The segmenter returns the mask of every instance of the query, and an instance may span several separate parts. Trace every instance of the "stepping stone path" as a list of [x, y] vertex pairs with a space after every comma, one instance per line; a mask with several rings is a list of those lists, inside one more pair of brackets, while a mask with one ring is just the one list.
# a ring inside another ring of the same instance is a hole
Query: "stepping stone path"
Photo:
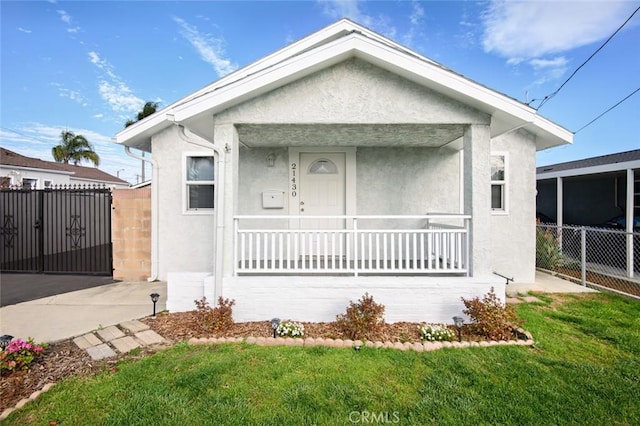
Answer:
[[165, 343], [167, 340], [149, 328], [149, 326], [137, 320], [132, 320], [118, 324], [99, 329], [73, 339], [74, 343], [81, 349], [86, 350], [93, 360], [99, 360], [115, 356], [119, 353], [126, 353], [136, 348]]

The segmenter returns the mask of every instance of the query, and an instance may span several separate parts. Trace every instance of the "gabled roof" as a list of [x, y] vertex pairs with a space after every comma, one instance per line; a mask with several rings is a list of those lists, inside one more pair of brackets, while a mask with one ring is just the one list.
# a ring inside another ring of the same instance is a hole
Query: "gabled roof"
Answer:
[[197, 117], [210, 116], [230, 107], [353, 57], [359, 58], [484, 112], [492, 116], [491, 136], [495, 137], [519, 128], [523, 128], [537, 135], [537, 150], [572, 142], [573, 133], [538, 115], [536, 110], [518, 101], [475, 82], [397, 43], [347, 19], [343, 19], [258, 61], [224, 77], [118, 133], [115, 138], [115, 142], [142, 149], [150, 149], [150, 136], [175, 123], [183, 124], [202, 136], [207, 136], [211, 129], [194, 128]]
[[537, 167], [536, 171], [538, 179], [544, 179], [600, 173], [610, 172], [631, 169], [640, 169], [640, 149], [611, 154], [567, 162]]
[[97, 168], [80, 166], [47, 161], [25, 156], [9, 150], [5, 148], [0, 147], [0, 165], [11, 166], [32, 169], [40, 169], [69, 175], [73, 178], [104, 182], [109, 182], [128, 185], [128, 182], [105, 172]]

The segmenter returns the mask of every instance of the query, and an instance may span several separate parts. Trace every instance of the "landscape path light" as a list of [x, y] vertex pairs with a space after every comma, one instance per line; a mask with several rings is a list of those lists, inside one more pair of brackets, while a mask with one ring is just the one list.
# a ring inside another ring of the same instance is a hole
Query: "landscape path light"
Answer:
[[0, 349], [4, 350], [9, 344], [13, 338], [13, 336], [6, 334], [1, 336], [0, 337]]
[[152, 319], [155, 319], [156, 317], [156, 303], [158, 302], [160, 295], [157, 293], [155, 292], [150, 294], [150, 297], [153, 303], [153, 310]]
[[455, 325], [458, 331], [458, 340], [460, 343], [462, 339], [461, 334], [462, 327], [464, 323], [464, 318], [463, 318], [459, 316], [454, 316], [453, 319]]
[[279, 325], [281, 321], [279, 318], [272, 318], [270, 322], [272, 330], [273, 330], [273, 337], [276, 338], [276, 332]]

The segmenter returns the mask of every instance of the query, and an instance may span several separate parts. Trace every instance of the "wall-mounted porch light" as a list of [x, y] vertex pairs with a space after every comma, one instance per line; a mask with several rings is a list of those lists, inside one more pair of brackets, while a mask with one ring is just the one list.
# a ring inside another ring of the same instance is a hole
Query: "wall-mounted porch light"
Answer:
[[267, 167], [273, 167], [275, 166], [275, 162], [276, 156], [274, 153], [269, 153], [266, 157], [266, 163]]
[[458, 331], [458, 340], [460, 343], [462, 339], [461, 337], [461, 333], [462, 327], [464, 323], [464, 319], [463, 318], [458, 316], [454, 316], [453, 319], [455, 325]]
[[273, 337], [276, 338], [276, 332], [279, 325], [281, 321], [279, 318], [272, 318], [270, 322], [272, 330], [273, 330]]
[[149, 295], [153, 303], [153, 310], [152, 319], [155, 319], [156, 317], [156, 303], [158, 302], [160, 295], [157, 293], [155, 292]]

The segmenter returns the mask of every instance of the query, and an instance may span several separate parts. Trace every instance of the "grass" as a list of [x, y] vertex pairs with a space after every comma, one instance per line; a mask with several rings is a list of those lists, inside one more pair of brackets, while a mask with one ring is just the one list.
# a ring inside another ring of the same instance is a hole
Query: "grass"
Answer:
[[71, 378], [9, 417], [6, 424], [13, 425], [58, 423], [80, 425], [162, 425], [166, 424], [283, 425], [299, 424], [338, 425], [357, 423], [428, 424], [586, 424], [631, 425], [640, 423], [640, 302], [607, 294], [544, 296], [542, 303], [517, 305], [518, 315], [527, 321], [525, 328], [533, 333], [537, 343], [534, 348], [505, 346], [486, 348], [449, 349], [426, 353], [364, 348], [359, 352], [336, 348], [262, 347], [243, 344], [192, 347], [182, 344], [138, 361], [120, 363], [117, 372], [107, 372], [91, 378]]

